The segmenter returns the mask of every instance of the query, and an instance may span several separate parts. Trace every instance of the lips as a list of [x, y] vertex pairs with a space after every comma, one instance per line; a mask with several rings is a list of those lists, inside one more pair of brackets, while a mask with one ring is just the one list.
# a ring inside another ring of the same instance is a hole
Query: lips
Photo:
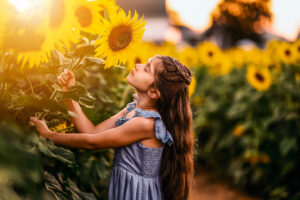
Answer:
[[134, 75], [133, 69], [130, 73], [132, 75]]

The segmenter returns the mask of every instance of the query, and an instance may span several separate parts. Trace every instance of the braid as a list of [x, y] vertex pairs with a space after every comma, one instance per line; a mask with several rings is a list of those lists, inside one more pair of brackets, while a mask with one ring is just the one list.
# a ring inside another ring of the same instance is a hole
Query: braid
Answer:
[[[192, 80], [191, 73], [189, 69], [187, 67], [177, 60], [171, 57], [167, 56], [165, 57], [168, 58], [163, 60], [163, 65], [164, 65], [167, 72], [167, 73], [171, 73], [176, 74], [180, 77], [180, 81], [178, 81], [178, 78], [176, 82], [183, 82], [187, 85], [191, 85], [190, 84]], [[160, 56], [158, 55], [158, 57], [162, 57]]]

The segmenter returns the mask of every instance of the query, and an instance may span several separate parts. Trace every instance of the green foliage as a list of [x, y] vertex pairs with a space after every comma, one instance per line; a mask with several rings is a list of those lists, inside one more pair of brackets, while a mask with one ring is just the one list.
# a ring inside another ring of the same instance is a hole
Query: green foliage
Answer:
[[[191, 100], [194, 113], [194, 127], [198, 137], [198, 143], [197, 154], [198, 160], [216, 169], [217, 175], [226, 177], [239, 187], [243, 188], [254, 194], [260, 195], [266, 199], [299, 199], [299, 191], [300, 151], [299, 147], [300, 139], [300, 81], [295, 78], [296, 73], [300, 70], [298, 66], [283, 66], [283, 71], [275, 78], [271, 87], [266, 92], [257, 92], [247, 81], [245, 68], [239, 69], [235, 69], [228, 75], [213, 77], [209, 76], [207, 68], [203, 67], [196, 69], [197, 86], [196, 91]], [[243, 130], [240, 136], [234, 134], [237, 125], [241, 125]], [[200, 97], [204, 100], [201, 105], [194, 105], [193, 100]]]
[[[102, 59], [92, 57], [94, 52], [86, 38], [80, 45], [76, 45], [64, 53], [54, 51], [50, 62], [35, 69], [19, 69], [15, 64], [13, 55], [7, 52], [0, 55], [0, 114], [0, 199], [7, 200], [28, 199], [49, 200], [66, 199], [87, 200], [106, 199], [107, 195], [110, 171], [112, 167], [113, 149], [93, 150], [73, 149], [55, 145], [50, 140], [39, 136], [34, 128], [28, 128], [28, 121], [30, 116], [43, 116], [48, 126], [53, 127], [63, 122], [71, 123], [71, 117], [72, 113], [68, 111], [62, 99], [70, 98], [78, 102], [86, 116], [96, 125], [121, 110], [128, 99], [128, 85], [124, 78], [126, 71], [119, 68], [103, 69], [104, 64]], [[65, 67], [70, 69], [75, 73], [76, 84], [68, 91], [62, 91], [57, 83], [57, 77]], [[79, 133], [75, 127], [69, 127], [69, 132]]]

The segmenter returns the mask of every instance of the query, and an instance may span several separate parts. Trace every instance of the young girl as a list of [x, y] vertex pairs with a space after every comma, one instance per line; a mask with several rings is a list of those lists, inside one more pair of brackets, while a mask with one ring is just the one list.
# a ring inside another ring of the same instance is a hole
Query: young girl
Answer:
[[[194, 145], [194, 139], [192, 131], [192, 114], [189, 100], [188, 89], [191, 82], [191, 73], [188, 68], [172, 57], [156, 55], [144, 64], [137, 64], [127, 77], [127, 81], [137, 90], [136, 100], [128, 104], [125, 108], [115, 115], [95, 126], [89, 120], [82, 111], [78, 103], [72, 100], [65, 100], [68, 109], [77, 114], [77, 118], [72, 116], [72, 120], [80, 134], [75, 133], [62, 134], [49, 131], [45, 122], [34, 117], [30, 117], [29, 124], [36, 127], [41, 136], [51, 139], [55, 144], [67, 146], [73, 148], [95, 149], [102, 148], [115, 148], [114, 165], [110, 179], [108, 199], [113, 200], [125, 199], [130, 200], [184, 200], [188, 199], [194, 171], [193, 165]], [[74, 75], [69, 71], [65, 70], [58, 78], [59, 83], [65, 91], [75, 83]]]

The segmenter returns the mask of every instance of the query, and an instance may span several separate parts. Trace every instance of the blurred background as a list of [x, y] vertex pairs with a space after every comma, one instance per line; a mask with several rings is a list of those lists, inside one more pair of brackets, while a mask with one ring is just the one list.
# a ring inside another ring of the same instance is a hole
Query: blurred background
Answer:
[[143, 39], [159, 42], [166, 40], [171, 41], [177, 44], [181, 42], [186, 42], [194, 45], [201, 41], [208, 40], [213, 41], [223, 48], [228, 48], [237, 45], [247, 43], [256, 45], [260, 47], [264, 47], [267, 41], [273, 39], [279, 39], [292, 41], [299, 37], [300, 31], [300, 15], [298, 10], [300, 2], [296, 0], [289, 0], [285, 1], [279, 0], [214, 0], [207, 1], [197, 0], [188, 0], [184, 1], [176, 0], [154, 0], [150, 2], [145, 2], [137, 0], [117, 0], [116, 3], [126, 10], [132, 10], [136, 9], [139, 13], [143, 13], [147, 22], [145, 34]]
[[[192, 74], [192, 81], [188, 88], [193, 117], [193, 131], [195, 138], [195, 173], [190, 200], [300, 200], [300, 21], [300, 0], [147, 0], [0, 0], [0, 200], [40, 199], [47, 200], [92, 200], [107, 199], [109, 180], [113, 164], [114, 149], [102, 149], [96, 150], [74, 149], [56, 145], [40, 136], [35, 129], [27, 126], [30, 115], [45, 120], [50, 130], [63, 134], [79, 133], [72, 121], [72, 117], [77, 115], [68, 110], [63, 100], [70, 98], [78, 102], [83, 111], [91, 122], [96, 125], [118, 112], [133, 100], [134, 88], [125, 80], [129, 72], [137, 63], [144, 63], [156, 54], [167, 55], [177, 59], [189, 68]], [[62, 91], [57, 82], [57, 78], [65, 68], [72, 70], [76, 77], [76, 84], [67, 91]]]

